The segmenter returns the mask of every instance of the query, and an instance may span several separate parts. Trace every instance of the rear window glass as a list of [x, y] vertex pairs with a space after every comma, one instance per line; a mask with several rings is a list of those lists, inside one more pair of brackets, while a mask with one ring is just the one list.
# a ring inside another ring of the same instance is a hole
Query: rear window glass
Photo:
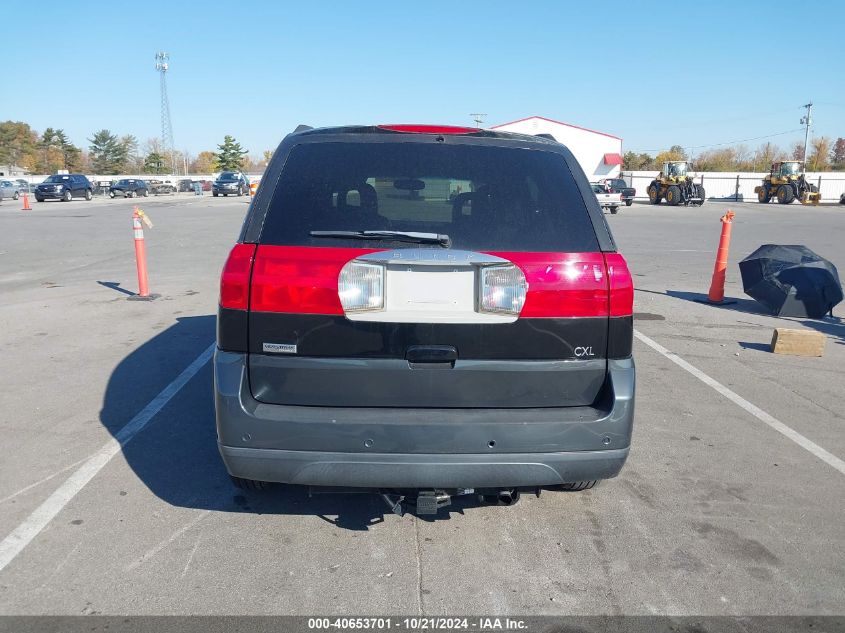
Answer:
[[260, 240], [264, 244], [310, 246], [418, 246], [414, 244], [343, 238], [322, 238], [310, 236], [310, 231], [361, 231], [380, 230], [448, 234], [454, 249], [551, 252], [597, 251], [598, 243], [583, 199], [563, 157], [553, 152], [512, 148], [412, 143], [316, 143], [295, 147], [290, 153], [270, 203]]

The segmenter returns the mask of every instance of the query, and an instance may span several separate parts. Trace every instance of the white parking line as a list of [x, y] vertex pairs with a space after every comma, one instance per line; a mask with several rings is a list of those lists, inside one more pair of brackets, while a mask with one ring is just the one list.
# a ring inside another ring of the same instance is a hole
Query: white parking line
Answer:
[[0, 500], [0, 504], [2, 504], [13, 499], [22, 494], [40, 485], [77, 466], [87, 459], [83, 458], [47, 476], [42, 479], [27, 486], [1, 499]]
[[0, 543], [0, 572], [4, 569], [50, 522], [101, 469], [127, 444], [144, 429], [155, 416], [169, 401], [211, 358], [215, 345], [214, 342], [204, 351], [98, 451], [89, 458], [49, 497]]
[[642, 333], [635, 329], [634, 334], [636, 338], [656, 351], [760, 420], [834, 468], [845, 475], [845, 462], [753, 404], [743, 398], [736, 393]]

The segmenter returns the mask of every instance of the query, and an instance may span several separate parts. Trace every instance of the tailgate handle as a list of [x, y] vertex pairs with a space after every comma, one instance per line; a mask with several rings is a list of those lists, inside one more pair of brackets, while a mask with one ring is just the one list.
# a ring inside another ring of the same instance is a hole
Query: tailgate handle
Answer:
[[453, 367], [458, 357], [457, 349], [453, 346], [443, 345], [418, 345], [408, 347], [406, 351], [406, 359], [412, 367], [424, 368], [444, 367]]

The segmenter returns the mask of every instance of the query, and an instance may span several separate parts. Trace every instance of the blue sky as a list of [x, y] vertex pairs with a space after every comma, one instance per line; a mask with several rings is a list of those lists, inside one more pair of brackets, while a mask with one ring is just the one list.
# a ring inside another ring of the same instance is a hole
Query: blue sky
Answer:
[[[13, 79], [0, 83], [0, 120], [24, 120], [40, 131], [49, 126], [63, 128], [76, 144], [86, 147], [93, 132], [101, 128], [146, 139], [160, 134], [159, 87], [153, 54], [164, 49], [172, 56], [168, 84], [176, 147], [196, 153], [220, 143], [224, 134], [232, 134], [254, 155], [271, 148], [300, 122], [319, 126], [352, 123], [419, 122], [471, 124], [469, 113], [485, 112], [488, 126], [536, 114], [622, 136], [625, 150], [659, 150], [676, 143], [693, 147], [759, 137], [798, 128], [802, 104], [814, 100], [814, 134], [845, 137], [845, 2], [647, 2], [609, 3], [559, 2], [364, 2], [56, 2], [23, 3], [13, 0], [3, 14], [23, 16], [22, 27], [3, 31], [3, 66]], [[799, 131], [769, 139], [785, 147], [804, 135]], [[752, 149], [766, 140], [747, 141]]]

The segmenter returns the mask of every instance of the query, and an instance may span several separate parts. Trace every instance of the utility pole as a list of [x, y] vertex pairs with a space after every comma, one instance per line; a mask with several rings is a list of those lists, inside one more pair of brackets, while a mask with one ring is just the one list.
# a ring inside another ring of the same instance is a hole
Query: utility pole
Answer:
[[807, 154], [809, 131], [811, 123], [812, 125], [811, 112], [813, 104], [811, 102], [801, 107], [807, 108], [807, 112], [805, 116], [801, 118], [800, 123], [805, 126], [805, 133], [803, 169], [803, 174], [806, 178], [807, 164]]
[[480, 128], [482, 123], [484, 122], [484, 118], [488, 115], [485, 113], [471, 113], [470, 115], [475, 123], [477, 128]]
[[171, 168], [174, 174], [176, 173], [176, 167], [174, 164], [174, 145], [166, 80], [166, 74], [169, 68], [169, 54], [163, 51], [156, 53], [155, 57], [156, 61], [156, 69], [160, 74], [161, 110], [161, 134], [162, 148], [164, 152], [169, 154]]

